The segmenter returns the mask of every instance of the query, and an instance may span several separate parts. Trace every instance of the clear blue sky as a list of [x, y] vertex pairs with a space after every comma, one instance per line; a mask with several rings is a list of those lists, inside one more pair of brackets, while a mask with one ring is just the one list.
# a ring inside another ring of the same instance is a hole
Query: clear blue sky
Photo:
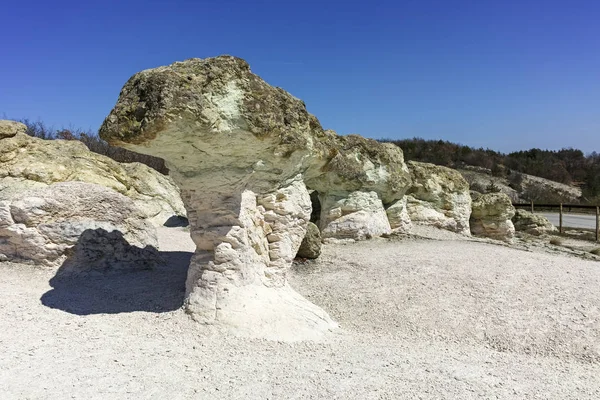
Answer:
[[507, 151], [536, 147], [554, 149], [569, 147], [600, 151], [600, 0], [559, 1], [555, 0], [321, 1], [234, 1], [228, 0], [196, 1], [111, 1], [4, 1], [1, 5], [0, 42], [2, 46], [0, 65], [0, 116], [39, 118], [56, 127], [69, 126], [97, 129], [114, 104], [123, 85], [135, 72], [185, 59], [230, 54], [246, 59], [254, 72], [273, 85], [280, 86], [305, 101], [310, 112], [316, 115], [324, 126], [342, 134], [355, 133], [374, 138], [404, 138], [418, 136]]

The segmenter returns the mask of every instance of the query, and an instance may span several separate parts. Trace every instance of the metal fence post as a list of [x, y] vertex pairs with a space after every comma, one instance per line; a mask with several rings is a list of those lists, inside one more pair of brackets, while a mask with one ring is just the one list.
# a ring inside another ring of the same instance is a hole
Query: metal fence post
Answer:
[[598, 240], [598, 236], [600, 236], [600, 207], [596, 207], [596, 243]]
[[532, 199], [531, 202], [531, 213], [534, 213], [534, 203]]
[[559, 220], [559, 233], [562, 234], [563, 232], [563, 205], [561, 202], [559, 206], [560, 211]]

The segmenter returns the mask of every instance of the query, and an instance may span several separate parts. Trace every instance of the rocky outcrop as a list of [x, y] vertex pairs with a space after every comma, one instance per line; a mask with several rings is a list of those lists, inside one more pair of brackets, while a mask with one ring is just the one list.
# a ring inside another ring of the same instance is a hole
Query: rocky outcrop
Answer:
[[9, 201], [0, 201], [0, 260], [27, 262], [53, 267], [59, 267], [70, 258], [72, 263], [64, 270], [69, 270], [143, 268], [150, 267], [161, 261], [156, 249], [157, 241], [154, 227], [148, 222], [130, 198], [99, 185], [77, 182], [62, 182], [24, 192]]
[[407, 193], [407, 208], [411, 221], [416, 224], [429, 225], [467, 235], [470, 235], [469, 220], [471, 212], [471, 198], [469, 192], [469, 185], [461, 175], [456, 171], [446, 167], [411, 161], [407, 163], [411, 174], [412, 184]]
[[509, 240], [514, 236], [515, 228], [511, 220], [515, 214], [515, 210], [509, 197], [503, 193], [490, 193], [483, 194], [473, 201], [471, 218], [470, 222], [471, 226], [471, 232], [475, 235], [501, 240]]
[[386, 210], [386, 214], [391, 228], [393, 232], [398, 233], [410, 233], [412, 229], [413, 225], [410, 216], [408, 212], [407, 203], [407, 198], [406, 196], [401, 199], [396, 201], [389, 206]]
[[0, 139], [12, 137], [19, 133], [25, 134], [28, 128], [23, 124], [19, 122], [8, 120], [0, 120]]
[[310, 222], [307, 224], [307, 228], [305, 236], [301, 243], [300, 247], [298, 250], [297, 257], [311, 259], [315, 259], [319, 257], [321, 252], [321, 236], [319, 228], [314, 223]]
[[253, 336], [265, 336], [257, 330], [260, 324], [267, 326], [269, 337], [300, 339], [315, 336], [335, 326], [327, 314], [293, 292], [286, 283], [285, 275], [304, 238], [311, 212], [311, 204], [307, 189], [317, 191], [323, 202], [322, 216], [337, 208], [353, 210], [346, 219], [334, 218], [319, 222], [325, 235], [334, 231], [360, 238], [390, 229], [382, 220], [375, 228], [355, 206], [358, 193], [367, 193], [368, 200], [363, 203], [378, 216], [386, 217], [382, 205], [401, 199], [411, 181], [400, 148], [390, 144], [383, 144], [354, 135], [343, 137], [322, 129], [317, 119], [308, 113], [303, 102], [281, 89], [272, 87], [251, 72], [247, 63], [239, 58], [223, 56], [211, 59], [194, 59], [138, 73], [125, 84], [116, 105], [101, 127], [100, 136], [114, 145], [163, 158], [180, 188], [188, 213], [192, 238], [198, 247], [188, 274], [186, 307], [198, 321], [226, 326], [234, 331]]
[[526, 233], [537, 236], [556, 231], [557, 229], [544, 215], [537, 214], [521, 209], [517, 209], [512, 219], [513, 224], [516, 231]]
[[[24, 125], [16, 124], [21, 126], [13, 136], [2, 138], [0, 142], [0, 200], [9, 200], [29, 189], [46, 187], [58, 182], [77, 181], [98, 184], [116, 191], [132, 199], [147, 219], [156, 225], [161, 225], [172, 215], [185, 215], [185, 210], [177, 187], [169, 177], [163, 175], [140, 163], [123, 164], [101, 155], [92, 152], [80, 141], [44, 140], [28, 136], [23, 131]], [[5, 121], [0, 126], [7, 126]]]
[[340, 197], [333, 195], [320, 195], [321, 206], [320, 229], [323, 238], [363, 240], [391, 233], [391, 227], [381, 200], [376, 192], [371, 192], [355, 191], [347, 195], [347, 197]]

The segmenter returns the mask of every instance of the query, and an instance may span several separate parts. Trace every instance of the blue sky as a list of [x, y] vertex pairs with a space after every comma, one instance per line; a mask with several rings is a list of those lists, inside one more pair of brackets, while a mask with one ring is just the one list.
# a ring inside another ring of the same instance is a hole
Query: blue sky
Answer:
[[255, 73], [305, 101], [310, 112], [319, 118], [323, 126], [342, 134], [355, 133], [374, 138], [406, 138], [415, 136], [507, 151], [536, 147], [554, 149], [571, 146], [589, 152], [600, 149], [600, 4], [597, 0], [563, 1], [550, 0], [326, 1], [190, 1], [94, 1], [23, 1], [1, 3], [0, 117], [41, 119], [55, 127], [70, 126], [97, 129], [116, 101], [121, 87], [134, 72], [190, 58], [230, 54], [246, 59]]

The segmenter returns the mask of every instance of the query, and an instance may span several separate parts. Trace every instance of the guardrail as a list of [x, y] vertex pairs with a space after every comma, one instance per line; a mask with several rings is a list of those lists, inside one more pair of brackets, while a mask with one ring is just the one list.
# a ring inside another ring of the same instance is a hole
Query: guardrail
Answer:
[[589, 205], [569, 204], [565, 204], [561, 203], [557, 204], [537, 203], [535, 205], [533, 201], [529, 203], [513, 203], [514, 208], [529, 208], [532, 213], [534, 212], [536, 206], [540, 208], [551, 208], [549, 209], [558, 208], [559, 210], [559, 231], [562, 235], [563, 231], [563, 212], [565, 208], [568, 208], [569, 212], [573, 209], [588, 209], [595, 210], [596, 230], [595, 228], [596, 241], [598, 242], [600, 238], [600, 206]]

